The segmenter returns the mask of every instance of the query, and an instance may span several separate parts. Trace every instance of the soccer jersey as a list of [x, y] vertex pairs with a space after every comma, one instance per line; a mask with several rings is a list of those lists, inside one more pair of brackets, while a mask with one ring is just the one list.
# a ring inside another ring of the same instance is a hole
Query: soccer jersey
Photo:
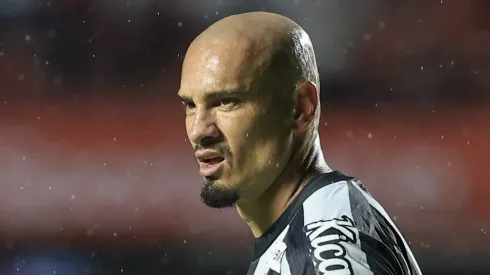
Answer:
[[247, 275], [271, 275], [275, 274], [288, 275], [315, 275], [319, 274], [336, 275], [418, 275], [422, 274], [414, 257], [408, 245], [386, 212], [380, 205], [369, 193], [358, 179], [346, 176], [337, 171], [318, 176], [309, 182], [278, 219], [262, 236], [256, 239], [254, 251], [254, 259], [250, 266]]

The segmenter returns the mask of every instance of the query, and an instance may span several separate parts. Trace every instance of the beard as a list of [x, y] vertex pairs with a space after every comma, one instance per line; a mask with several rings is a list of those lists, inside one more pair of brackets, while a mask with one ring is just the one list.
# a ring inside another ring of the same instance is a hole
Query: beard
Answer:
[[212, 179], [207, 179], [203, 186], [201, 190], [201, 199], [203, 203], [210, 207], [215, 208], [222, 208], [233, 207], [239, 199], [238, 190], [232, 187], [227, 188], [219, 185], [217, 181]]

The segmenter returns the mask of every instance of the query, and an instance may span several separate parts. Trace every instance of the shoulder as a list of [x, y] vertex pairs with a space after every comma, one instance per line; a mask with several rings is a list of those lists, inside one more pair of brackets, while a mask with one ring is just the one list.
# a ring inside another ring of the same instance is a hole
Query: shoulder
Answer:
[[[314, 228], [325, 230], [329, 228], [344, 235], [342, 237], [350, 240], [355, 243], [360, 235], [372, 238], [377, 241], [396, 240], [396, 230], [393, 230], [393, 224], [388, 214], [384, 209], [371, 195], [364, 186], [362, 182], [356, 178], [347, 176], [333, 179], [327, 176], [318, 180], [316, 190], [309, 195], [303, 202], [301, 212], [298, 217], [302, 220], [303, 227], [301, 231], [309, 235]], [[308, 237], [311, 241], [314, 236], [314, 234]]]

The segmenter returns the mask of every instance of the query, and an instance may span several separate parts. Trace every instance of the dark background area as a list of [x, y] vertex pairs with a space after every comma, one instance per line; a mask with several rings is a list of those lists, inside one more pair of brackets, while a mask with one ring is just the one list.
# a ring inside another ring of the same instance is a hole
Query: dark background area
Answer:
[[250, 259], [253, 237], [233, 209], [221, 211], [206, 208], [199, 201], [200, 179], [183, 126], [183, 114], [177, 96], [182, 60], [189, 42], [210, 24], [230, 14], [256, 10], [272, 11], [288, 16], [303, 26], [313, 39], [320, 69], [323, 112], [321, 127], [322, 142], [329, 165], [347, 174], [359, 177], [393, 217], [409, 242], [425, 274], [490, 274], [490, 213], [490, 141], [490, 3], [483, 0], [354, 1], [312, 0], [271, 1], [206, 0], [170, 1], [64, 0], [60, 1], [0, 0], [0, 274], [38, 275], [51, 274], [244, 274]]

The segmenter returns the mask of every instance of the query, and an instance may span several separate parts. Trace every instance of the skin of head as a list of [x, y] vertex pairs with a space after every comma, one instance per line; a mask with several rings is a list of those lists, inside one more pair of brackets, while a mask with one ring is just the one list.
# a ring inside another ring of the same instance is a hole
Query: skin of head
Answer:
[[179, 94], [185, 109], [185, 124], [188, 137], [196, 153], [206, 149], [215, 150], [225, 159], [216, 173], [205, 178], [201, 193], [201, 199], [206, 205], [217, 208], [229, 207], [241, 202], [258, 200], [275, 181], [291, 167], [293, 161], [299, 165], [305, 160], [317, 137], [320, 110], [319, 97], [319, 83], [314, 51], [310, 39], [304, 30], [290, 19], [276, 14], [261, 12], [254, 12], [227, 17], [212, 25], [198, 36], [191, 44], [186, 53], [183, 64]]

